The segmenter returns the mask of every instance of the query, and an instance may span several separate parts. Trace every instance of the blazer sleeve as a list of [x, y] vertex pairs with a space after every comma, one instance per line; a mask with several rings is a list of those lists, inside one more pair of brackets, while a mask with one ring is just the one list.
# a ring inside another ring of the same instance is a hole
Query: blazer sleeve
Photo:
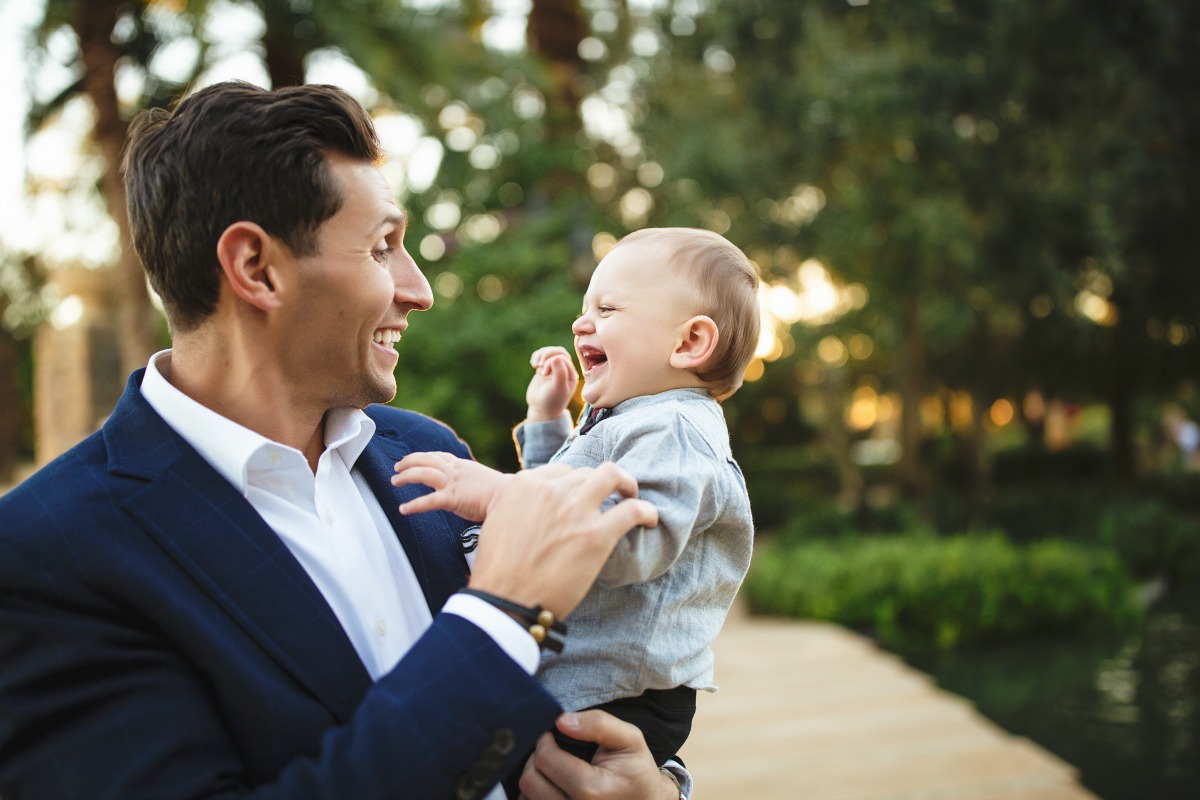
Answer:
[[214, 675], [173, 648], [168, 637], [146, 624], [143, 616], [88, 594], [87, 589], [64, 581], [62, 570], [49, 569], [13, 540], [0, 538], [0, 715], [0, 795], [6, 800], [29, 798], [386, 798], [478, 798], [514, 767], [559, 712], [559, 706], [478, 627], [456, 615], [441, 614], [394, 670], [372, 685], [346, 723], [328, 727], [312, 755], [284, 758], [279, 773], [261, 781], [248, 777], [238, 753], [247, 743], [237, 741], [213, 692]]
[[293, 762], [271, 786], [258, 787], [251, 795], [256, 798], [349, 797], [480, 798], [506, 774], [519, 767], [517, 761], [531, 750], [538, 736], [550, 728], [561, 707], [475, 624], [453, 614], [439, 614], [431, 627], [393, 671], [376, 683], [349, 724], [329, 731], [318, 759]]

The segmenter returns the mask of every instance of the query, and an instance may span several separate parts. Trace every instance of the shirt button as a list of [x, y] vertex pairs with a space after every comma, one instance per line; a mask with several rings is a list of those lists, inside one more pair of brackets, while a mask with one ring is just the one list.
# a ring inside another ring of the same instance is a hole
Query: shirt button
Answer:
[[268, 457], [269, 462], [273, 465], [277, 465], [281, 463], [282, 459], [282, 455], [277, 451], [273, 450], [269, 452]]
[[326, 524], [330, 525], [334, 525], [334, 518], [332, 512], [326, 511], [323, 515], [323, 519]]
[[375, 629], [379, 636], [384, 637], [387, 635], [387, 626], [385, 621], [381, 619], [378, 619], [375, 624]]

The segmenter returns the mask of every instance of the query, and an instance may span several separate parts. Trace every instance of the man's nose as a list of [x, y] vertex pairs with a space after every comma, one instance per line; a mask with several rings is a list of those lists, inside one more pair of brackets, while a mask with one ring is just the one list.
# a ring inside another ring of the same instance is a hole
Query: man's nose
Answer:
[[427, 310], [431, 308], [434, 301], [431, 287], [424, 274], [411, 256], [406, 253], [404, 258], [400, 259], [394, 272], [395, 291], [394, 296], [395, 302], [412, 310]]

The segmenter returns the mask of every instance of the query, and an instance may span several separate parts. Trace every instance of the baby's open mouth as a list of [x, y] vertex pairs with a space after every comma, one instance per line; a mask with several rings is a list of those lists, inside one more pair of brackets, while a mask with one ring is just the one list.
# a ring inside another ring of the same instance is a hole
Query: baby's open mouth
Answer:
[[607, 357], [605, 353], [598, 349], [590, 347], [585, 347], [579, 349], [579, 355], [585, 375], [594, 368], [607, 362]]

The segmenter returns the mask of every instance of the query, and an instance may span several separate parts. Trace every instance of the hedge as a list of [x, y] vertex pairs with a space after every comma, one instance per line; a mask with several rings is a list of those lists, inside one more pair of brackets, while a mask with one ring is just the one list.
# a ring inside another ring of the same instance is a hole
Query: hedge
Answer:
[[901, 651], [944, 649], [1053, 631], [1103, 630], [1140, 617], [1134, 582], [1114, 554], [1053, 539], [1018, 547], [999, 534], [965, 535], [943, 538], [922, 534], [903, 535], [819, 541], [801, 544], [768, 540], [759, 544], [743, 591], [754, 613], [775, 614], [836, 622], [875, 635], [883, 644]]

